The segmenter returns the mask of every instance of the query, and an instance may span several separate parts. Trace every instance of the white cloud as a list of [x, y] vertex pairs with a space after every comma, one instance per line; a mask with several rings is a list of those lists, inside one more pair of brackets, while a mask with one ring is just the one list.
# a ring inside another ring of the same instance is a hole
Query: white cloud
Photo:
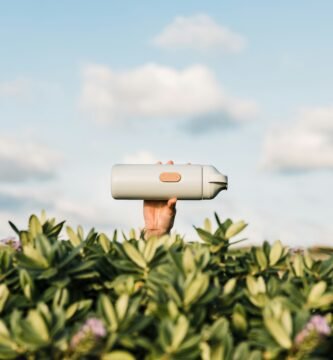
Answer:
[[106, 66], [96, 65], [86, 66], [83, 70], [83, 84], [80, 102], [82, 108], [90, 113], [95, 118], [102, 121], [115, 122], [125, 119], [146, 118], [162, 118], [166, 119], [183, 117], [187, 118], [207, 114], [220, 112], [228, 114], [236, 120], [242, 120], [250, 118], [257, 113], [257, 105], [252, 101], [234, 98], [227, 94], [214, 75], [207, 67], [200, 65], [195, 65], [179, 70], [169, 67], [150, 63], [128, 71], [116, 72]]
[[16, 97], [24, 95], [26, 95], [30, 87], [30, 81], [26, 79], [22, 78], [20, 78], [13, 80], [4, 82], [0, 82], [0, 97]]
[[191, 241], [199, 238], [195, 230], [192, 225], [202, 227], [204, 218], [208, 217], [211, 221], [213, 225], [213, 230], [217, 228], [213, 213], [216, 211], [222, 221], [229, 217], [234, 221], [244, 220], [249, 226], [233, 240], [245, 238], [248, 240], [240, 244], [240, 246], [248, 246], [256, 244], [261, 244], [266, 240], [272, 243], [276, 240], [280, 239], [285, 246], [303, 246], [305, 247], [318, 245], [329, 246], [332, 242], [332, 226], [319, 223], [315, 223], [310, 219], [292, 219], [287, 216], [282, 215], [277, 217], [270, 209], [259, 208], [257, 203], [243, 203], [231, 201], [229, 196], [222, 196], [210, 201], [201, 201], [200, 203], [183, 201], [178, 201], [177, 205], [177, 214], [174, 227], [179, 233], [184, 234], [186, 240]]
[[333, 133], [333, 106], [329, 107], [323, 107], [309, 108], [301, 109], [300, 114], [300, 118], [303, 126], [308, 129], [318, 132], [329, 132]]
[[25, 101], [31, 102], [31, 101], [40, 103], [44, 101], [48, 101], [60, 96], [63, 92], [61, 85], [57, 83], [51, 83], [47, 81], [20, 76], [14, 79], [6, 81], [0, 82], [0, 100], [4, 99], [5, 101], [11, 98], [17, 100], [27, 102]]
[[140, 150], [133, 154], [128, 154], [124, 156], [123, 163], [130, 164], [153, 164], [157, 162], [158, 161], [155, 156], [155, 155], [148, 151], [144, 150]]
[[100, 204], [93, 203], [89, 203], [84, 201], [61, 196], [53, 199], [53, 211], [57, 217], [61, 217], [65, 219], [71, 224], [76, 225], [80, 224], [87, 228], [87, 226], [92, 227], [96, 226], [99, 227], [105, 227], [107, 223], [111, 228], [111, 221], [110, 217], [105, 210]]
[[0, 136], [0, 181], [13, 182], [18, 182], [33, 179], [45, 180], [51, 178], [55, 175], [55, 168], [60, 161], [60, 157], [61, 156], [44, 145], [38, 144], [32, 141], [22, 141], [15, 138]]
[[[49, 186], [39, 187], [28, 185], [20, 185], [11, 184], [1, 186], [0, 193], [0, 238], [10, 234], [10, 229], [8, 225], [8, 219], [16, 224], [22, 229], [27, 227], [27, 223], [30, 215], [34, 213], [39, 216], [42, 209], [46, 210], [49, 217], [55, 217], [58, 222], [66, 220], [67, 225], [75, 227], [80, 224], [87, 230], [95, 226], [99, 230], [111, 230], [113, 227], [113, 218], [105, 205], [111, 202], [106, 200], [103, 204], [96, 201], [88, 201], [84, 199], [77, 199], [70, 195], [64, 195], [62, 191]], [[123, 219], [127, 219], [125, 210], [119, 215], [117, 211], [116, 221], [120, 220], [121, 215]]]
[[157, 46], [170, 49], [187, 48], [198, 50], [217, 49], [222, 49], [227, 52], [240, 52], [245, 46], [246, 42], [244, 37], [217, 23], [209, 16], [204, 14], [199, 14], [194, 16], [184, 17], [180, 16], [175, 18], [172, 23], [166, 26], [160, 34], [153, 39], [153, 43]]
[[297, 120], [289, 127], [276, 129], [268, 134], [264, 142], [262, 165], [265, 168], [278, 171], [306, 171], [320, 169], [333, 169], [333, 107], [322, 108], [309, 108], [300, 110]]
[[[143, 211], [143, 201], [123, 201], [115, 200], [105, 194], [101, 197], [96, 196], [99, 191], [95, 192], [93, 198], [75, 198], [70, 194], [66, 194], [61, 190], [49, 186], [39, 187], [27, 185], [18, 186], [13, 184], [0, 187], [0, 238], [13, 234], [7, 221], [11, 220], [21, 229], [27, 228], [28, 217], [33, 213], [39, 215], [41, 210], [45, 209], [49, 217], [56, 217], [58, 222], [66, 219], [66, 224], [74, 228], [81, 223], [86, 231], [93, 227], [98, 231], [103, 231], [110, 235], [117, 228], [121, 239], [121, 229], [126, 233], [132, 228], [140, 229], [144, 226]], [[201, 227], [205, 217], [209, 217], [216, 228], [213, 212], [216, 210], [222, 221], [228, 217], [236, 221], [243, 219], [250, 224], [237, 238], [249, 238], [243, 245], [260, 244], [265, 240], [272, 242], [279, 238], [285, 245], [297, 246], [330, 245], [332, 230], [330, 224], [313, 223], [311, 219], [291, 219], [285, 216], [278, 217], [268, 209], [259, 209], [255, 203], [249, 204], [241, 204], [232, 200], [224, 194], [211, 201], [192, 202], [182, 201], [177, 201], [177, 213], [174, 230], [181, 234], [185, 234], [185, 239], [190, 242], [199, 238], [192, 225]]]

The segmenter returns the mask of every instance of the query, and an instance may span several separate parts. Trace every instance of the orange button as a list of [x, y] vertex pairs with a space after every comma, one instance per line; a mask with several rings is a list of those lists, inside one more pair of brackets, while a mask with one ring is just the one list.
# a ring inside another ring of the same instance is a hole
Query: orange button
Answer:
[[162, 172], [159, 177], [160, 181], [165, 182], [179, 182], [181, 179], [181, 175], [179, 173], [175, 172]]

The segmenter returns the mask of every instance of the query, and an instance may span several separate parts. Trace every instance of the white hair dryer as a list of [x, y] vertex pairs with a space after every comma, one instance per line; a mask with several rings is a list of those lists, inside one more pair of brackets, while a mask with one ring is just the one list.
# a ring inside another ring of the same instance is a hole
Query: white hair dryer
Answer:
[[138, 200], [167, 200], [174, 197], [180, 200], [195, 200], [212, 199], [222, 190], [226, 190], [228, 185], [228, 178], [217, 170], [214, 166], [208, 165], [180, 164], [168, 164], [164, 165], [160, 164], [117, 164], [112, 167], [111, 182], [111, 190], [113, 198], [117, 199]]

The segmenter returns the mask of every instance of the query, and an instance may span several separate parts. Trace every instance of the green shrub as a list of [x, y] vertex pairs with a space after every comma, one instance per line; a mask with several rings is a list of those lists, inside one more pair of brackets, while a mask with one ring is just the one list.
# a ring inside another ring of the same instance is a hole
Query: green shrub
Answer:
[[88, 359], [119, 360], [146, 359], [215, 360], [304, 359], [332, 359], [333, 255], [324, 255], [318, 258], [307, 251], [289, 250], [278, 241], [271, 245], [267, 241], [261, 247], [235, 248], [231, 239], [245, 228], [245, 222], [221, 221], [215, 213], [217, 226], [214, 230], [210, 221], [205, 219], [204, 228], [195, 228], [202, 242], [187, 242], [178, 234], [145, 240], [133, 230], [119, 241], [116, 230], [110, 240], [105, 234], [98, 234], [93, 228], [86, 236], [81, 226], [75, 231], [67, 226], [67, 239], [59, 240], [64, 223], [56, 224], [55, 219], [46, 219], [44, 213], [40, 220], [34, 214], [30, 217], [28, 230], [20, 231], [11, 223], [20, 240], [5, 239], [0, 247], [0, 359]]

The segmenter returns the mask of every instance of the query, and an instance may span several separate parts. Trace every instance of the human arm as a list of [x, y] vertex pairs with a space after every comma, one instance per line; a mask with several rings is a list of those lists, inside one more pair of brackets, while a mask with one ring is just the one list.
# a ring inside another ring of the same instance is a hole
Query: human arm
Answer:
[[[176, 206], [177, 198], [174, 197], [168, 200], [144, 200], [143, 209], [145, 226], [144, 230], [144, 234], [145, 240], [152, 236], [161, 236], [169, 233], [174, 223], [176, 212]], [[171, 160], [167, 162], [167, 165], [175, 164]], [[160, 161], [158, 164], [162, 164]]]

